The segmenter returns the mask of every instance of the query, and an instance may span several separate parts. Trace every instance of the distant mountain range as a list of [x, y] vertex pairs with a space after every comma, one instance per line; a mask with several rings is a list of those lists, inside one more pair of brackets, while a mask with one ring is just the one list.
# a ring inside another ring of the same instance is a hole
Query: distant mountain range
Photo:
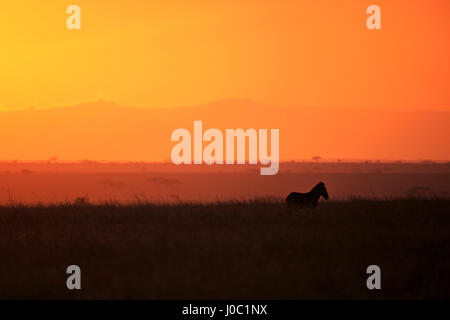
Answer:
[[188, 128], [192, 133], [194, 120], [202, 120], [204, 128], [217, 128], [223, 130], [227, 128], [255, 128], [280, 129], [280, 160], [309, 159], [314, 156], [335, 159], [355, 159], [450, 160], [450, 112], [424, 111], [399, 111], [352, 109], [325, 109], [269, 105], [246, 99], [225, 99], [201, 105], [171, 108], [138, 108], [121, 106], [104, 100], [74, 106], [58, 107], [42, 110], [8, 111], [0, 112], [0, 160], [34, 160], [55, 157], [64, 160], [155, 161], [165, 161], [169, 159], [171, 150], [175, 143], [170, 141], [170, 135], [175, 128]]

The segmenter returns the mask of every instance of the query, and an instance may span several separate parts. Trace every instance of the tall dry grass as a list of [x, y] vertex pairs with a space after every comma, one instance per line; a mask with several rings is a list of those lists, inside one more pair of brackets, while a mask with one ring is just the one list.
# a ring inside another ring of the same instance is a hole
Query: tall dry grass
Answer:
[[[439, 199], [363, 200], [321, 202], [315, 210], [289, 210], [283, 202], [259, 200], [245, 202], [150, 204], [143, 201], [127, 205], [120, 205], [113, 202], [93, 205], [86, 201], [47, 206], [24, 206], [17, 203], [0, 208], [0, 298], [90, 299], [206, 299], [287, 299], [448, 298], [450, 293], [450, 200]], [[80, 265], [82, 272], [82, 291], [70, 291], [66, 289], [66, 267], [72, 264]], [[380, 265], [382, 273], [382, 291], [368, 291], [366, 287], [366, 267], [372, 264]]]

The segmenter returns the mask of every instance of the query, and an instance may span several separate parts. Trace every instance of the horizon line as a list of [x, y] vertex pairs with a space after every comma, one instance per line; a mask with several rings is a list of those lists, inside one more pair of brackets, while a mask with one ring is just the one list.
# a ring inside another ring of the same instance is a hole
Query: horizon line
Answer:
[[450, 112], [450, 107], [433, 107], [432, 109], [400, 107], [386, 107], [382, 106], [376, 107], [370, 107], [362, 106], [358, 107], [354, 106], [336, 106], [324, 105], [320, 106], [308, 105], [303, 105], [299, 103], [280, 103], [266, 102], [258, 99], [245, 97], [225, 97], [192, 104], [192, 103], [181, 105], [163, 107], [159, 106], [139, 106], [122, 104], [114, 100], [103, 97], [97, 97], [92, 100], [83, 101], [67, 104], [55, 104], [37, 107], [32, 105], [27, 107], [17, 108], [8, 108], [1, 104], [0, 105], [0, 112], [5, 112], [42, 111], [63, 108], [72, 108], [86, 105], [99, 103], [110, 104], [117, 107], [131, 109], [156, 110], [166, 109], [187, 108], [200, 107], [218, 103], [237, 101], [245, 101], [251, 103], [258, 104], [270, 107], [294, 108], [309, 109], [321, 109], [350, 110], [377, 111], [408, 112]]
[[[284, 160], [277, 162], [280, 164], [300, 164], [304, 163], [323, 164], [337, 163], [342, 164], [352, 164], [356, 163], [367, 164], [437, 164], [446, 164], [450, 163], [450, 160], [424, 159], [406, 160], [408, 159], [373, 159], [351, 158], [344, 158], [340, 159], [336, 158], [324, 158], [319, 160], [307, 159], [302, 159]], [[87, 159], [71, 160], [53, 159], [57, 157], [46, 159], [28, 160], [18, 159], [10, 160], [4, 159], [0, 159], [0, 164], [86, 164], [90, 163], [97, 164], [119, 164], [123, 165], [130, 164], [152, 164], [171, 165], [180, 166], [168, 161], [131, 160], [95, 160]], [[226, 167], [227, 164], [214, 164], [210, 165], [203, 163], [201, 164], [185, 164], [184, 166], [192, 167], [203, 166], [213, 167], [215, 166]], [[251, 164], [247, 163], [238, 166], [257, 166], [260, 164]], [[229, 167], [232, 164], [228, 164]]]

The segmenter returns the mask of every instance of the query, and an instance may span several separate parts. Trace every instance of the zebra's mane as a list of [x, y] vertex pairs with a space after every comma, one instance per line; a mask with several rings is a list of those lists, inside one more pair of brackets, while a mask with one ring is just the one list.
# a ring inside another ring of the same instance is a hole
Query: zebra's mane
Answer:
[[317, 191], [319, 190], [325, 186], [323, 182], [319, 182], [311, 191]]

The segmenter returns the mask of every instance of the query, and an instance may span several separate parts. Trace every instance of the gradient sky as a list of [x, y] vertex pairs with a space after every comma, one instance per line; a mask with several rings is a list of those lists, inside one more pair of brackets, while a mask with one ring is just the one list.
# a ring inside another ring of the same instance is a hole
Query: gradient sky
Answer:
[[[162, 107], [190, 105], [227, 97], [243, 97], [276, 104], [293, 104], [303, 106], [443, 110], [450, 111], [449, 77], [450, 73], [450, 0], [392, 0], [388, 1], [322, 0], [291, 1], [249, 0], [177, 0], [163, 1], [73, 0], [69, 1], [5, 0], [0, 5], [0, 109], [5, 110], [75, 104], [103, 97], [127, 106]], [[82, 30], [69, 31], [66, 27], [66, 7], [71, 4], [80, 5], [82, 14]], [[378, 3], [382, 13], [382, 30], [369, 31], [366, 27], [366, 7]]]

